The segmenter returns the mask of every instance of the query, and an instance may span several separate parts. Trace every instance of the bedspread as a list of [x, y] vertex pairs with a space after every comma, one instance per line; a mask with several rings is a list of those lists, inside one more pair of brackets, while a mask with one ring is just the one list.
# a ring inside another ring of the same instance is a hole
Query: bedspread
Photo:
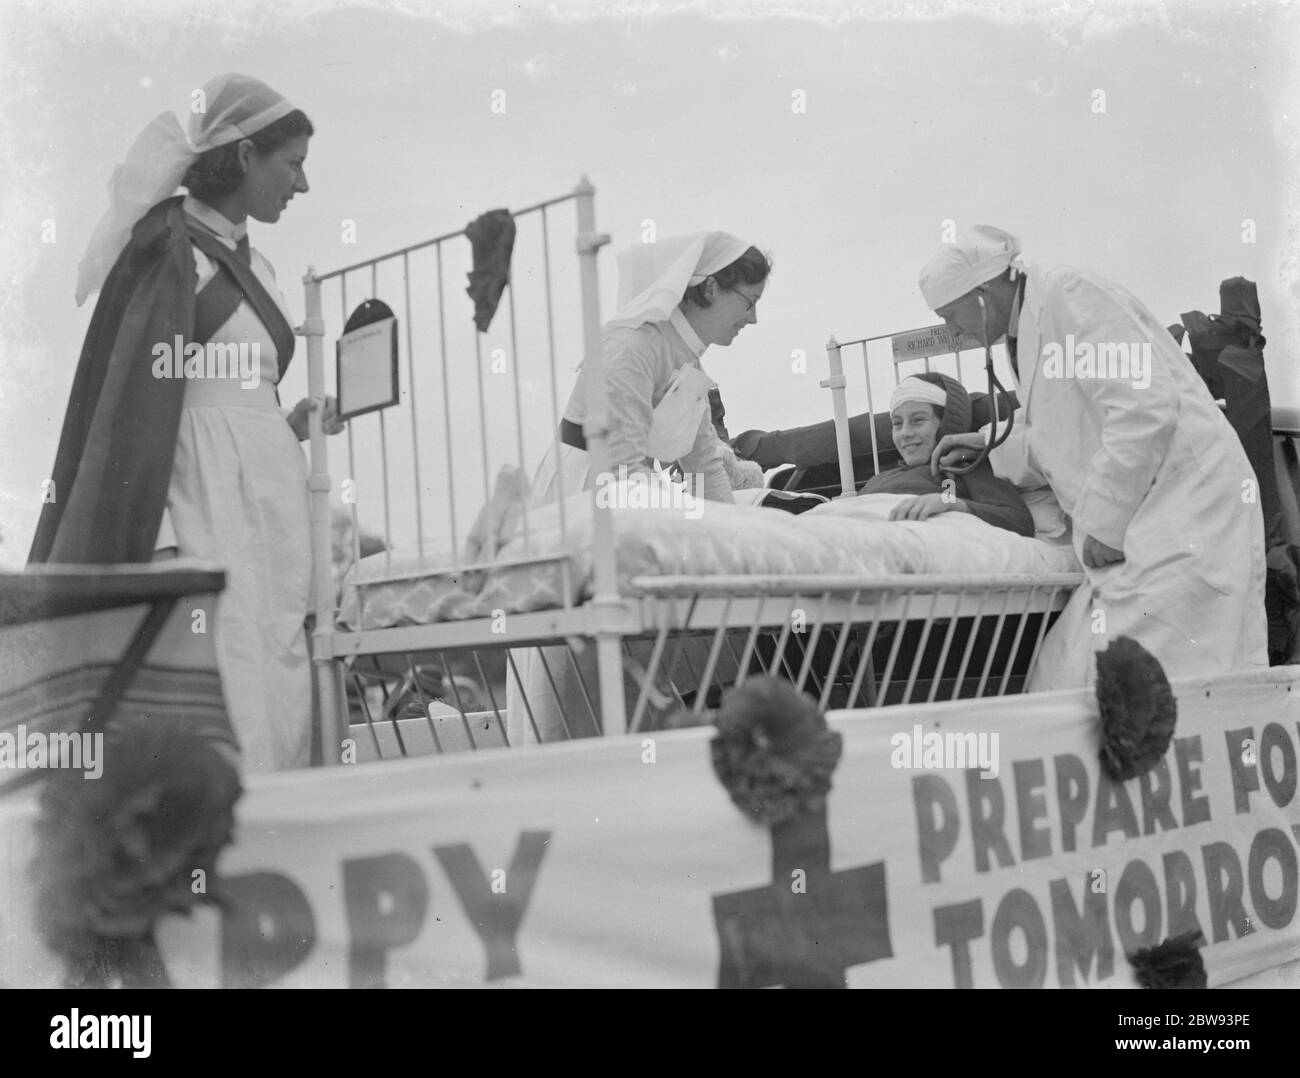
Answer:
[[[632, 580], [639, 576], [833, 574], [837, 575], [1021, 573], [1035, 575], [1081, 571], [1068, 540], [1031, 539], [991, 526], [971, 515], [952, 511], [923, 521], [888, 521], [888, 513], [900, 495], [870, 495], [834, 501], [797, 516], [774, 509], [709, 502], [685, 507], [613, 508], [620, 591], [633, 595]], [[338, 620], [341, 628], [369, 629], [546, 609], [582, 601], [588, 596], [593, 564], [591, 537], [592, 507], [590, 492], [565, 501], [565, 535], [560, 534], [558, 506], [530, 510], [527, 540], [521, 534], [503, 547], [492, 565], [457, 572], [443, 568], [452, 562], [446, 549], [426, 546], [422, 565], [419, 550], [396, 550], [367, 557], [347, 575]]]

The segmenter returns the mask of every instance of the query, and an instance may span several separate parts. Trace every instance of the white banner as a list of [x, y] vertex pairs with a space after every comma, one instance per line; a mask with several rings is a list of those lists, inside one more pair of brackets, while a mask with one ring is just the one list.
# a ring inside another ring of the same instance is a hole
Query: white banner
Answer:
[[[709, 729], [253, 778], [240, 805], [238, 840], [220, 863], [238, 901], [224, 917], [213, 910], [164, 922], [158, 939], [172, 982], [184, 986], [757, 986], [808, 983], [861, 987], [1135, 986], [1126, 955], [1193, 928], [1204, 933], [1203, 955], [1211, 987], [1300, 959], [1297, 880], [1300, 666], [1254, 675], [1177, 683], [1179, 714], [1173, 744], [1155, 770], [1121, 785], [1104, 778], [1098, 763], [1098, 714], [1090, 693], [1059, 693], [834, 714], [845, 745], [825, 811], [775, 830], [752, 823], [732, 804], [710, 766]], [[58, 964], [36, 944], [26, 867], [32, 855], [33, 798], [1, 802], [0, 978], [6, 986], [58, 984]], [[961, 746], [975, 757], [934, 759]]]

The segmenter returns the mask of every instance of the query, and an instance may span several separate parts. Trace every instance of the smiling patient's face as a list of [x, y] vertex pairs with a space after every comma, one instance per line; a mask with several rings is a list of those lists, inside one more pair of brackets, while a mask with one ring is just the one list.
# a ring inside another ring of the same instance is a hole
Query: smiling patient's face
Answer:
[[935, 447], [941, 422], [932, 405], [924, 402], [904, 401], [891, 414], [893, 440], [906, 465], [913, 466], [928, 462]]

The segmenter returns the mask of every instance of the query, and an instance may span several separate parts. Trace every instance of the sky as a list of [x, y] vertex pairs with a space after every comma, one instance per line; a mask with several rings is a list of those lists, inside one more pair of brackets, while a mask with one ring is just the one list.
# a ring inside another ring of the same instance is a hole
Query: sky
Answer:
[[[78, 261], [106, 202], [106, 181], [142, 127], [162, 110], [182, 112], [195, 86], [227, 70], [266, 80], [309, 114], [316, 128], [306, 168], [311, 187], [274, 226], [251, 224], [252, 241], [271, 261], [294, 316], [303, 314], [302, 276], [308, 265], [324, 272], [461, 228], [484, 210], [521, 207], [570, 191], [584, 174], [596, 186], [597, 227], [612, 239], [601, 255], [601, 308], [608, 314], [616, 291], [614, 252], [647, 236], [725, 228], [771, 253], [775, 266], [755, 324], [703, 362], [723, 391], [731, 434], [829, 419], [825, 344], [933, 324], [916, 285], [918, 271], [951, 229], [990, 222], [1018, 235], [1029, 263], [1085, 265], [1132, 290], [1167, 324], [1189, 309], [1217, 312], [1219, 280], [1241, 274], [1259, 283], [1273, 400], [1300, 405], [1295, 356], [1300, 345], [1300, 142], [1296, 138], [1300, 13], [1287, 3], [783, 3], [330, 3], [301, 0], [280, 4], [104, 3], [0, 0], [0, 431], [0, 565], [24, 563], [93, 301], [78, 309], [73, 296]], [[463, 293], [469, 243], [447, 244], [444, 295], [451, 372], [445, 394], [439, 385], [432, 252], [411, 259], [412, 307], [398, 310], [417, 344], [417, 394], [430, 408], [421, 449], [426, 483], [453, 449], [488, 443], [491, 467], [518, 457], [535, 464], [552, 429], [538, 224], [522, 220], [514, 271], [517, 335], [499, 314], [482, 354], [501, 348], [517, 362], [478, 405], [471, 305]], [[548, 211], [561, 399], [579, 359], [572, 205]], [[289, 404], [307, 391], [301, 343], [281, 394]], [[403, 284], [398, 272], [378, 277], [380, 297], [401, 306]], [[328, 356], [345, 308], [327, 288]], [[369, 295], [369, 274], [349, 277], [348, 308]], [[455, 507], [466, 519], [483, 490], [477, 476]], [[859, 360], [850, 394], [850, 412], [864, 410]], [[412, 431], [395, 417], [387, 435], [406, 445]], [[358, 449], [357, 474], [378, 460], [373, 450]]]

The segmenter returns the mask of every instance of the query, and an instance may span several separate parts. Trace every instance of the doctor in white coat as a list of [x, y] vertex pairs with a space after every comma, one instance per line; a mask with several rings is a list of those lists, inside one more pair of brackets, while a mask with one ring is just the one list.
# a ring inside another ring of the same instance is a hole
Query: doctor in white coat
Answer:
[[[1242, 446], [1190, 362], [1161, 323], [1131, 293], [1085, 269], [1064, 266], [1046, 270], [1018, 262], [1019, 241], [1001, 229], [978, 225], [958, 242], [942, 248], [921, 271], [920, 288], [932, 310], [967, 340], [994, 343], [1005, 336], [1017, 382], [1023, 435], [992, 460], [1017, 485], [1048, 484], [1072, 521], [1074, 545], [1087, 577], [1047, 636], [1029, 690], [1087, 687], [1096, 678], [1093, 654], [1119, 635], [1131, 636], [1157, 657], [1170, 679], [1267, 667], [1263, 519], [1254, 475]], [[972, 459], [984, 440], [978, 435], [944, 439], [935, 449], [935, 462]]]

